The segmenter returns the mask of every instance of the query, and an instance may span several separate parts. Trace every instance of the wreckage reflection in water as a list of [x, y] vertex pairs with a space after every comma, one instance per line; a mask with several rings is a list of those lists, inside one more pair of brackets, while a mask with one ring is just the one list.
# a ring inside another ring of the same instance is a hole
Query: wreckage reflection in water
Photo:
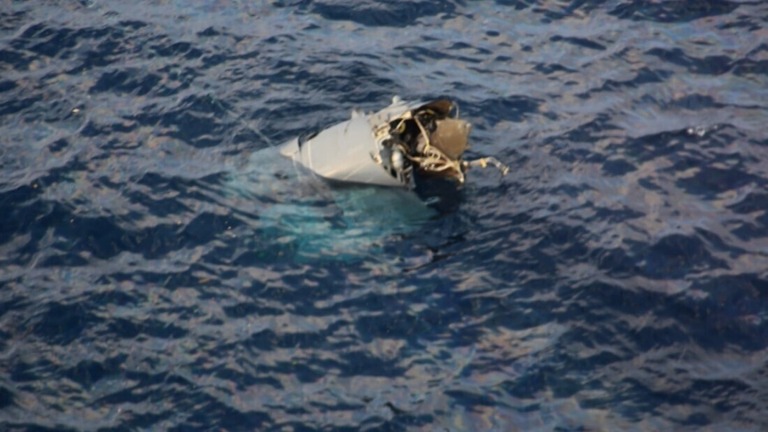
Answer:
[[387, 187], [350, 183], [332, 182], [319, 176], [281, 153], [279, 148], [269, 146], [248, 155], [247, 162], [234, 165], [217, 193], [222, 203], [237, 209], [237, 214], [246, 219], [254, 219], [250, 225], [259, 227], [253, 234], [242, 239], [244, 249], [261, 250], [260, 259], [276, 258], [281, 260], [292, 257], [298, 262], [311, 262], [315, 260], [356, 260], [375, 257], [379, 247], [391, 237], [416, 231], [437, 214], [436, 206], [428, 205], [436, 200], [458, 201], [458, 192], [452, 196], [420, 198], [415, 192], [402, 187]]

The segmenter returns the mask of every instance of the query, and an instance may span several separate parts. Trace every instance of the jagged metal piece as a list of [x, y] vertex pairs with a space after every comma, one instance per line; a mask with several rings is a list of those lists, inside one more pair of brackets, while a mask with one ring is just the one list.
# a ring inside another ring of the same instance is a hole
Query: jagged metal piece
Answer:
[[318, 132], [296, 138], [280, 146], [280, 152], [324, 178], [331, 180], [385, 186], [414, 188], [417, 177], [435, 176], [452, 178], [460, 182], [464, 182], [464, 172], [468, 166], [460, 160], [466, 148], [471, 125], [467, 122], [452, 116], [454, 106], [453, 102], [443, 99], [427, 102], [406, 103], [396, 96], [389, 106], [377, 112], [368, 114], [354, 111], [350, 119]]

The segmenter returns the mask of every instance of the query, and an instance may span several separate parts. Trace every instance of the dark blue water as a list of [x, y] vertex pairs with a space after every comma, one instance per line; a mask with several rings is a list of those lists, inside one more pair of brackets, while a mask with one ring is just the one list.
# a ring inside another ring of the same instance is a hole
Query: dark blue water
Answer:
[[[761, 431], [768, 429], [768, 8], [762, 1], [300, 1], [241, 2], [232, 0], [129, 2], [91, 0], [50, 2], [41, 0], [0, 2], [0, 430], [512, 431], [705, 430]], [[299, 133], [346, 119], [352, 108], [379, 109], [396, 93], [408, 99], [452, 97], [473, 125], [471, 157], [491, 154], [511, 165], [510, 175], [479, 169], [426, 220], [386, 206], [359, 206], [379, 192], [367, 188], [339, 189], [271, 162], [269, 147]]]

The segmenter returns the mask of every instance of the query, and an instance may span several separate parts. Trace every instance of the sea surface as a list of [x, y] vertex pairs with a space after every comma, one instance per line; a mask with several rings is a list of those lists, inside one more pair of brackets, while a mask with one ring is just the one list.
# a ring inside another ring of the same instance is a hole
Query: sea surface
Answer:
[[[768, 4], [763, 1], [535, 1], [207, 0], [190, 1], [0, 0], [0, 431], [768, 431]], [[332, 186], [276, 156], [275, 146], [297, 135], [348, 119], [351, 109], [379, 110], [396, 94], [408, 100], [453, 99], [473, 128], [468, 159], [493, 155], [511, 167], [506, 177], [493, 169], [472, 169], [465, 184], [426, 198], [388, 189]]]

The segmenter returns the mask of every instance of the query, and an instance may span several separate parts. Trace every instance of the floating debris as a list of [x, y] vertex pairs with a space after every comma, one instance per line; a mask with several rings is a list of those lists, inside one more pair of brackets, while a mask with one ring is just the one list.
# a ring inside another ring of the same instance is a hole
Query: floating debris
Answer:
[[454, 180], [459, 184], [464, 183], [466, 171], [471, 167], [496, 166], [504, 176], [508, 171], [507, 167], [492, 156], [465, 162], [461, 157], [468, 147], [468, 138], [472, 124], [459, 118], [457, 105], [445, 98], [430, 102], [407, 103], [398, 97], [394, 97], [391, 105], [375, 113], [366, 114], [353, 110], [351, 119], [320, 131], [298, 137], [281, 146], [281, 153], [306, 167], [322, 177], [330, 180], [414, 189], [420, 179], [445, 178]]

